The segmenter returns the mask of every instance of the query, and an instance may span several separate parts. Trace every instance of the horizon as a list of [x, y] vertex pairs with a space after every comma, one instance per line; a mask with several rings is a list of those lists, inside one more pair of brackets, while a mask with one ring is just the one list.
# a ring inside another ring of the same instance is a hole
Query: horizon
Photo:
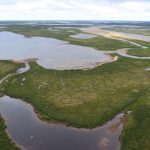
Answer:
[[[66, 21], [71, 22], [71, 21], [74, 22], [78, 22], [76, 21], [81, 22], [150, 22], [150, 20], [132, 20], [134, 21], [130, 20], [70, 20], [72, 19], [68, 20], [63, 19], [65, 20], [61, 19], [63, 20], [49, 20], [51, 19], [47, 20], [49, 19], [45, 20], [33, 20], [27, 19], [29, 20], [25, 19], [27, 20], [0, 20], [0, 22], [5, 22], [3, 21], [10, 22], [25, 22], [23, 21], [30, 22], [36, 22], [37, 21], [42, 22], [47, 21], [45, 22], [50, 21], [56, 21], [54, 22]], [[66, 23], [68, 22], [64, 22]]]

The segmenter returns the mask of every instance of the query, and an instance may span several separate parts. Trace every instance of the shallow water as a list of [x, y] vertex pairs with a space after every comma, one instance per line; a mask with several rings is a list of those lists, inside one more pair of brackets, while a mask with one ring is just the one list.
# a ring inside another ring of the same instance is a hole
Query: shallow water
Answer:
[[92, 68], [96, 66], [98, 62], [99, 63], [108, 61], [112, 61], [110, 57], [103, 52], [96, 50], [93, 48], [86, 47], [74, 45], [72, 45], [67, 42], [55, 39], [50, 38], [36, 37], [28, 38], [21, 35], [9, 32], [0, 32], [0, 60], [11, 60], [15, 59], [20, 60], [35, 58], [38, 58], [37, 63], [42, 66], [49, 69], [60, 69], [58, 70], [73, 69]]
[[150, 71], [150, 68], [145, 68], [145, 71]]
[[96, 35], [88, 34], [78, 33], [80, 34], [71, 35], [70, 37], [74, 38], [83, 39], [90, 39], [98, 36]]
[[5, 120], [7, 126], [7, 130], [11, 137], [17, 144], [22, 146], [28, 150], [51, 150], [49, 149], [56, 150], [119, 150], [120, 148], [119, 136], [123, 128], [123, 124], [119, 118], [124, 114], [117, 115], [114, 119], [110, 121], [104, 126], [93, 129], [78, 129], [70, 127], [67, 127], [63, 125], [50, 124], [40, 121], [34, 112], [32, 106], [18, 99], [11, 98], [6, 96], [0, 98], [0, 112], [2, 116]]
[[130, 39], [142, 40], [145, 41], [150, 42], [150, 36], [143, 35], [139, 34], [134, 34], [122, 32], [118, 32], [118, 33], [122, 33], [121, 34], [126, 36]]

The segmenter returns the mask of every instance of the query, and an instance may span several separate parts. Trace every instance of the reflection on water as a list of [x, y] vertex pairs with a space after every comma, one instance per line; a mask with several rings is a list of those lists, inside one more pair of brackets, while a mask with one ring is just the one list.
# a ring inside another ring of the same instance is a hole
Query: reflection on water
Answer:
[[103, 52], [96, 50], [93, 48], [86, 47], [74, 45], [72, 45], [67, 42], [50, 38], [37, 37], [27, 38], [22, 35], [17, 34], [9, 32], [0, 32], [0, 60], [14, 60], [12, 59], [23, 60], [33, 58], [38, 58], [37, 63], [42, 66], [49, 69], [76, 69], [87, 68], [91, 68], [95, 67], [98, 63], [102, 62], [111, 61], [111, 57], [110, 57]]
[[25, 149], [30, 150], [51, 150], [49, 149], [56, 150], [119, 150], [120, 148], [119, 136], [123, 127], [123, 124], [120, 118], [124, 115], [123, 114], [117, 115], [114, 119], [110, 121], [104, 126], [93, 129], [78, 129], [70, 127], [67, 127], [63, 125], [49, 124], [41, 121], [37, 117], [33, 110], [32, 106], [18, 99], [11, 98], [7, 96], [3, 96], [5, 97], [0, 98], [0, 112], [5, 120], [7, 126], [8, 132], [12, 138], [18, 145], [22, 145]]

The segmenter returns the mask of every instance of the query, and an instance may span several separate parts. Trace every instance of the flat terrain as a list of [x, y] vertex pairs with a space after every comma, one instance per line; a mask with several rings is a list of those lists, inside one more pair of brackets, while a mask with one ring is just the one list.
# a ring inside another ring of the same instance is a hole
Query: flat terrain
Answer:
[[138, 49], [130, 50], [128, 53], [128, 54], [142, 57], [150, 57], [150, 48], [146, 48], [148, 49]]
[[[14, 98], [20, 98], [25, 101], [31, 103], [41, 118], [50, 122], [64, 123], [64, 124], [80, 128], [93, 128], [101, 125], [113, 118], [116, 114], [130, 110], [132, 112], [120, 138], [122, 145], [122, 150], [150, 150], [150, 129], [149, 131], [150, 119], [150, 71], [145, 71], [145, 69], [150, 67], [150, 60], [131, 59], [119, 56], [118, 61], [100, 66], [90, 70], [79, 70], [61, 71], [44, 69], [35, 63], [30, 63], [31, 68], [28, 72], [9, 78], [7, 83], [3, 82], [0, 86], [0, 91]], [[68, 41], [73, 44], [93, 47], [101, 50], [113, 50], [130, 47], [131, 48], [136, 48], [135, 50], [129, 50], [129, 53], [138, 56], [149, 56], [149, 48], [145, 49], [138, 49], [134, 45], [116, 40], [105, 38], [101, 36], [91, 39], [78, 39], [70, 38], [71, 32], [67, 32], [68, 29], [58, 29], [58, 31], [51, 31], [44, 26], [36, 27], [15, 26], [13, 27], [8, 27], [8, 31], [14, 31], [12, 32], [23, 34], [30, 37], [33, 36], [52, 37]], [[5, 61], [0, 61], [0, 79], [17, 69], [18, 65]], [[144, 41], [132, 40], [133, 41], [149, 47], [149, 43]], [[82, 32], [77, 29], [73, 28], [68, 30], [77, 33]], [[4, 142], [4, 147], [7, 142]], [[113, 56], [117, 56], [114, 53]], [[3, 132], [4, 128], [2, 128]]]
[[5, 133], [6, 127], [4, 123], [4, 121], [0, 116], [0, 146], [1, 150], [18, 150], [20, 149], [16, 147], [15, 144], [16, 143], [13, 143], [6, 133], [6, 131]]
[[150, 36], [150, 27], [146, 26], [148, 27], [142, 26], [144, 27], [140, 26], [130, 26], [132, 27], [128, 26], [129, 27], [123, 26], [117, 26], [110, 28], [105, 27], [102, 29], [108, 30], [112, 30], [110, 31], [114, 30], [112, 31], [122, 32], [134, 34], [139, 34], [143, 35]]
[[6, 131], [5, 133], [6, 127], [2, 118], [0, 116], [0, 146], [1, 150], [19, 150], [15, 145], [15, 143], [13, 143], [6, 133]]
[[[15, 145], [7, 135], [5, 131], [6, 129], [6, 127], [4, 123], [4, 121], [0, 116], [0, 149], [3, 150], [18, 150], [18, 149]], [[7, 75], [11, 73], [14, 73], [19, 66], [20, 68], [20, 65], [17, 65], [12, 63], [8, 61], [0, 61], [0, 79], [4, 78]], [[1, 92], [0, 95], [1, 97]]]
[[142, 48], [133, 49], [128, 51], [128, 54], [142, 57], [150, 57], [150, 42], [146, 42], [137, 40], [132, 40], [132, 41], [140, 44], [147, 47], [147, 48], [142, 49]]
[[[77, 127], [81, 127], [92, 128], [101, 125], [107, 121], [111, 118], [113, 118], [116, 114], [126, 110], [132, 110], [132, 116], [130, 119], [131, 123], [127, 125], [123, 133], [122, 138], [123, 144], [125, 149], [133, 149], [136, 144], [136, 148], [142, 146], [146, 145], [145, 148], [150, 145], [148, 145], [149, 135], [149, 129], [148, 125], [150, 121], [148, 118], [149, 112], [149, 100], [150, 80], [149, 78], [150, 72], [143, 70], [149, 66], [150, 60], [134, 60], [120, 57], [120, 59], [116, 62], [98, 67], [92, 70], [82, 71], [66, 71], [46, 70], [42, 68], [35, 64], [31, 64], [31, 70], [24, 74], [14, 77], [16, 78], [9, 79], [8, 83], [2, 85], [3, 89], [1, 89], [4, 93], [13, 97], [18, 97], [32, 104], [38, 113], [40, 114], [41, 118], [51, 121], [63, 122], [63, 123]], [[134, 144], [126, 148], [126, 144], [130, 143], [133, 139]], [[26, 80], [22, 86], [21, 84], [22, 80], [25, 76]], [[142, 124], [140, 124], [142, 126], [139, 131], [139, 124], [142, 118]], [[134, 130], [134, 134], [131, 138], [131, 131]], [[48, 83], [40, 87], [43, 82]], [[146, 114], [141, 117], [140, 114], [144, 114], [142, 113]], [[139, 143], [139, 136], [141, 137]], [[145, 138], [147, 135], [147, 141]], [[147, 130], [147, 132], [143, 131]]]
[[10, 73], [14, 73], [17, 69], [18, 68], [22, 66], [23, 65], [17, 64], [17, 65], [9, 61], [0, 61], [0, 79], [1, 79]]
[[77, 28], [60, 28], [56, 27], [50, 28], [47, 26], [34, 26], [36, 27], [28, 26], [21, 26], [15, 25], [17, 26], [8, 26], [7, 31], [10, 31], [15, 33], [22, 34], [28, 37], [36, 36], [43, 37], [55, 38], [58, 39], [68, 41], [72, 44], [80, 45], [83, 46], [87, 46], [95, 48], [101, 50], [114, 50], [124, 48], [137, 48], [137, 47], [129, 43], [123, 42], [119, 40], [107, 38], [102, 36], [94, 37], [96, 38], [86, 39], [80, 39], [72, 38], [69, 36], [83, 32]]

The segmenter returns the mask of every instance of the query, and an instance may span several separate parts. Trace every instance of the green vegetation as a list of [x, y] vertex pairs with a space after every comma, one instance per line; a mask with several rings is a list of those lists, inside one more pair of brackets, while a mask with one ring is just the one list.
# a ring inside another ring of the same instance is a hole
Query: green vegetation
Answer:
[[6, 76], [7, 75], [11, 73], [17, 72], [16, 71], [17, 69], [24, 65], [25, 64], [17, 64], [13, 63], [10, 61], [0, 61], [0, 80]]
[[128, 54], [142, 57], [150, 57], [150, 48], [146, 48], [148, 49], [139, 49], [129, 50]]
[[[122, 150], [150, 150], [150, 132], [149, 128], [150, 122], [150, 72], [144, 69], [150, 67], [150, 60], [142, 60], [125, 58], [120, 56], [118, 61], [100, 66], [91, 70], [74, 70], [66, 71], [48, 70], [41, 67], [35, 63], [30, 63], [31, 68], [28, 72], [15, 76], [9, 78], [7, 83], [3, 82], [0, 86], [0, 91], [10, 96], [23, 99], [25, 101], [31, 103], [42, 119], [49, 121], [65, 123], [65, 124], [81, 128], [93, 128], [102, 125], [119, 113], [128, 110], [132, 111], [129, 121], [126, 125], [121, 136]], [[56, 30], [48, 30], [48, 26], [38, 26], [34, 27], [20, 26], [11, 26], [6, 30], [22, 34], [29, 37], [33, 36], [52, 37], [59, 39], [68, 41], [74, 44], [83, 45], [105, 50], [118, 49], [124, 47], [134, 47], [126, 43], [115, 40], [105, 38], [100, 36], [96, 38], [83, 40], [71, 38], [68, 36], [81, 32], [77, 29], [71, 27], [67, 33], [68, 29], [53, 28]], [[15, 72], [20, 65], [12, 63], [8, 61], [0, 61], [0, 78], [2, 78], [10, 73]], [[0, 145], [4, 146], [3, 150], [7, 150], [11, 143], [5, 132], [5, 127], [3, 121], [0, 120]], [[137, 49], [128, 51], [130, 54], [140, 56], [149, 56], [149, 48], [147, 49]], [[136, 40], [134, 42], [150, 47], [150, 43]], [[25, 81], [21, 80], [25, 77]]]
[[[92, 128], [102, 124], [112, 118], [118, 113], [124, 110], [128, 106], [136, 102], [139, 97], [144, 93], [145, 95], [144, 88], [149, 86], [150, 79], [149, 78], [149, 72], [143, 70], [149, 66], [149, 60], [134, 60], [120, 57], [119, 61], [101, 66], [91, 70], [81, 71], [83, 70], [73, 71], [66, 71], [46, 70], [42, 68], [35, 63], [31, 64], [31, 70], [28, 72], [15, 77], [15, 78], [10, 79], [8, 83], [3, 84], [3, 92], [13, 97], [18, 97], [30, 102], [41, 115], [44, 119], [56, 121], [61, 122], [77, 127], [81, 127]], [[26, 78], [25, 84], [21, 86], [22, 78]], [[42, 85], [44, 81], [46, 84]]]
[[9, 72], [13, 72], [16, 71], [16, 65], [8, 61], [0, 61], [0, 79], [7, 75], [8, 75]]
[[142, 45], [148, 47], [143, 49], [142, 48], [134, 49], [128, 51], [128, 54], [142, 57], [150, 57], [150, 42], [148, 42], [137, 40], [131, 40], [134, 42]]
[[16, 143], [13, 143], [6, 133], [6, 131], [5, 133], [6, 127], [2, 118], [0, 116], [0, 149], [3, 150], [18, 150], [20, 149], [16, 147], [15, 144]]
[[[10, 139], [7, 135], [5, 131], [6, 129], [6, 127], [2, 118], [0, 116], [0, 149], [3, 150], [18, 150], [18, 149], [15, 145]], [[18, 65], [12, 63], [8, 61], [0, 61], [0, 80], [10, 73], [14, 73], [19, 66], [22, 66], [18, 64]]]
[[90, 39], [81, 39], [71, 38], [70, 35], [75, 35], [73, 34], [81, 33], [81, 31], [79, 29], [75, 28], [65, 28], [51, 27], [50, 29], [50, 26], [8, 26], [5, 30], [20, 34], [22, 34], [28, 37], [36, 36], [43, 37], [49, 37], [58, 39], [67, 41], [71, 43], [72, 44], [76, 44], [78, 45], [92, 47], [101, 50], [114, 50], [122, 48], [122, 47], [127, 48], [137, 48], [137, 47], [129, 43], [124, 42], [119, 40], [106, 38], [102, 36], [100, 36]]
[[150, 42], [143, 41], [137, 40], [129, 40], [139, 44], [143, 46], [150, 47]]
[[126, 42], [124, 42], [114, 39], [107, 38], [102, 36], [100, 36], [90, 39], [82, 39], [68, 38], [64, 40], [66, 40], [73, 44], [78, 45], [87, 46], [95, 48], [99, 50], [107, 50], [105, 51], [109, 50], [107, 51], [112, 50], [116, 50], [122, 48], [122, 47], [127, 48], [133, 48], [137, 47], [133, 45]]
[[[107, 64], [104, 65], [91, 70], [79, 70], [65, 71], [47, 70], [42, 68], [35, 63], [31, 63], [31, 69], [29, 72], [10, 78], [8, 82], [2, 84], [0, 88], [2, 92], [13, 97], [18, 97], [32, 104], [36, 110], [40, 115], [41, 118], [51, 121], [63, 122], [63, 123], [77, 127], [92, 128], [101, 125], [112, 118], [117, 114], [123, 111], [131, 110], [132, 112], [129, 122], [126, 126], [121, 137], [122, 145], [122, 150], [142, 150], [147, 150], [150, 148], [149, 145], [150, 136], [149, 131], [149, 125], [150, 121], [149, 117], [150, 101], [150, 72], [143, 70], [149, 66], [150, 60], [137, 60], [120, 57], [118, 61], [113, 63]], [[22, 78], [26, 77], [26, 79], [21, 86]], [[148, 132], [143, 132], [146, 130]]]
[[116, 27], [110, 28], [104, 28], [102, 29], [113, 31], [121, 32], [135, 34], [139, 34], [147, 36], [150, 36], [150, 29], [147, 25], [147, 28], [146, 26], [142, 27], [131, 27], [133, 26], [129, 27], [123, 27], [119, 26], [121, 27], [117, 26]]
[[129, 121], [125, 127], [121, 136], [122, 146], [122, 150], [149, 150], [150, 148], [150, 131], [149, 127], [150, 123], [150, 89], [148, 88], [147, 87], [145, 94], [144, 94], [139, 98], [138, 102], [134, 104], [134, 105], [129, 108], [133, 110], [132, 116]]

